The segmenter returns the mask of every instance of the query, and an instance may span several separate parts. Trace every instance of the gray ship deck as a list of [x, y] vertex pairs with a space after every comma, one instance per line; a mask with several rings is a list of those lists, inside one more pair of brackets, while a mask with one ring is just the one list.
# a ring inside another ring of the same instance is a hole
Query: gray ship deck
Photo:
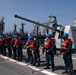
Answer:
[[[41, 54], [41, 66], [39, 67], [32, 66], [28, 63], [26, 63], [27, 56], [26, 55], [26, 50], [24, 50], [24, 54], [25, 56], [22, 62], [20, 62], [16, 60], [10, 59], [12, 58], [5, 57], [1, 55], [0, 56], [0, 75], [62, 75], [61, 72], [64, 71], [64, 64], [63, 59], [61, 55], [57, 56], [55, 56], [55, 70], [56, 68], [55, 72], [51, 72], [51, 67], [50, 65], [50, 69], [45, 70], [44, 68], [46, 63], [45, 60], [45, 55], [43, 54]], [[73, 54], [73, 58], [72, 56], [74, 69], [73, 71], [73, 75], [76, 75], [76, 54]]]

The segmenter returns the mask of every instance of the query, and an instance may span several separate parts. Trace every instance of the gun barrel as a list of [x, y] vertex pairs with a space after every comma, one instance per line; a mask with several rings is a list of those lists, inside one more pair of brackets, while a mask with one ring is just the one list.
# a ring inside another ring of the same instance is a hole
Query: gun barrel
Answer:
[[[23, 17], [16, 15], [13, 17], [17, 18], [30, 22], [35, 24], [38, 25], [48, 28], [53, 30], [54, 28], [50, 27], [40, 23], [34, 21]], [[61, 31], [57, 29], [55, 29], [57, 32], [61, 33]]]

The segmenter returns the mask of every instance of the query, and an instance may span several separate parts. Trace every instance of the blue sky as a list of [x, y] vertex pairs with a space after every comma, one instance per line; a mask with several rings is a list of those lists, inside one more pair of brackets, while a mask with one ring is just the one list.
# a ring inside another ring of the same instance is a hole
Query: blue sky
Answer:
[[48, 16], [51, 15], [55, 15], [57, 18], [58, 23], [62, 25], [73, 25], [73, 21], [75, 17], [76, 19], [76, 0], [0, 0], [0, 19], [1, 19], [3, 15], [5, 19], [5, 29], [6, 33], [8, 31], [12, 31], [13, 29], [14, 24], [18, 24], [17, 25], [19, 29], [20, 25], [22, 22], [26, 24], [25, 29], [25, 31], [30, 31], [28, 32], [32, 31], [33, 27], [33, 24], [29, 23], [25, 21], [14, 18], [14, 15], [17, 14], [24, 17], [31, 19], [35, 21], [39, 21], [41, 23], [49, 20]]

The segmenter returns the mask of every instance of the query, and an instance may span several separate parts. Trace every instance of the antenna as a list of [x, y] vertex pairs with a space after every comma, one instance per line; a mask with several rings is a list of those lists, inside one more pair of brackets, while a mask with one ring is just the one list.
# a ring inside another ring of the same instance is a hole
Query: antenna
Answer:
[[22, 28], [22, 34], [24, 34], [24, 25], [26, 25], [22, 22], [21, 24]]

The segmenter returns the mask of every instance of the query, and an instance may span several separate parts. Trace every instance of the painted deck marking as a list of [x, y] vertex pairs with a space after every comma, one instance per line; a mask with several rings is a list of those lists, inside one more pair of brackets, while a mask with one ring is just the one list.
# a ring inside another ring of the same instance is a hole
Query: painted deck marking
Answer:
[[28, 67], [34, 70], [39, 71], [40, 69], [33, 66], [31, 66], [29, 65]]
[[59, 75], [45, 70], [42, 70], [41, 72], [48, 75]]

